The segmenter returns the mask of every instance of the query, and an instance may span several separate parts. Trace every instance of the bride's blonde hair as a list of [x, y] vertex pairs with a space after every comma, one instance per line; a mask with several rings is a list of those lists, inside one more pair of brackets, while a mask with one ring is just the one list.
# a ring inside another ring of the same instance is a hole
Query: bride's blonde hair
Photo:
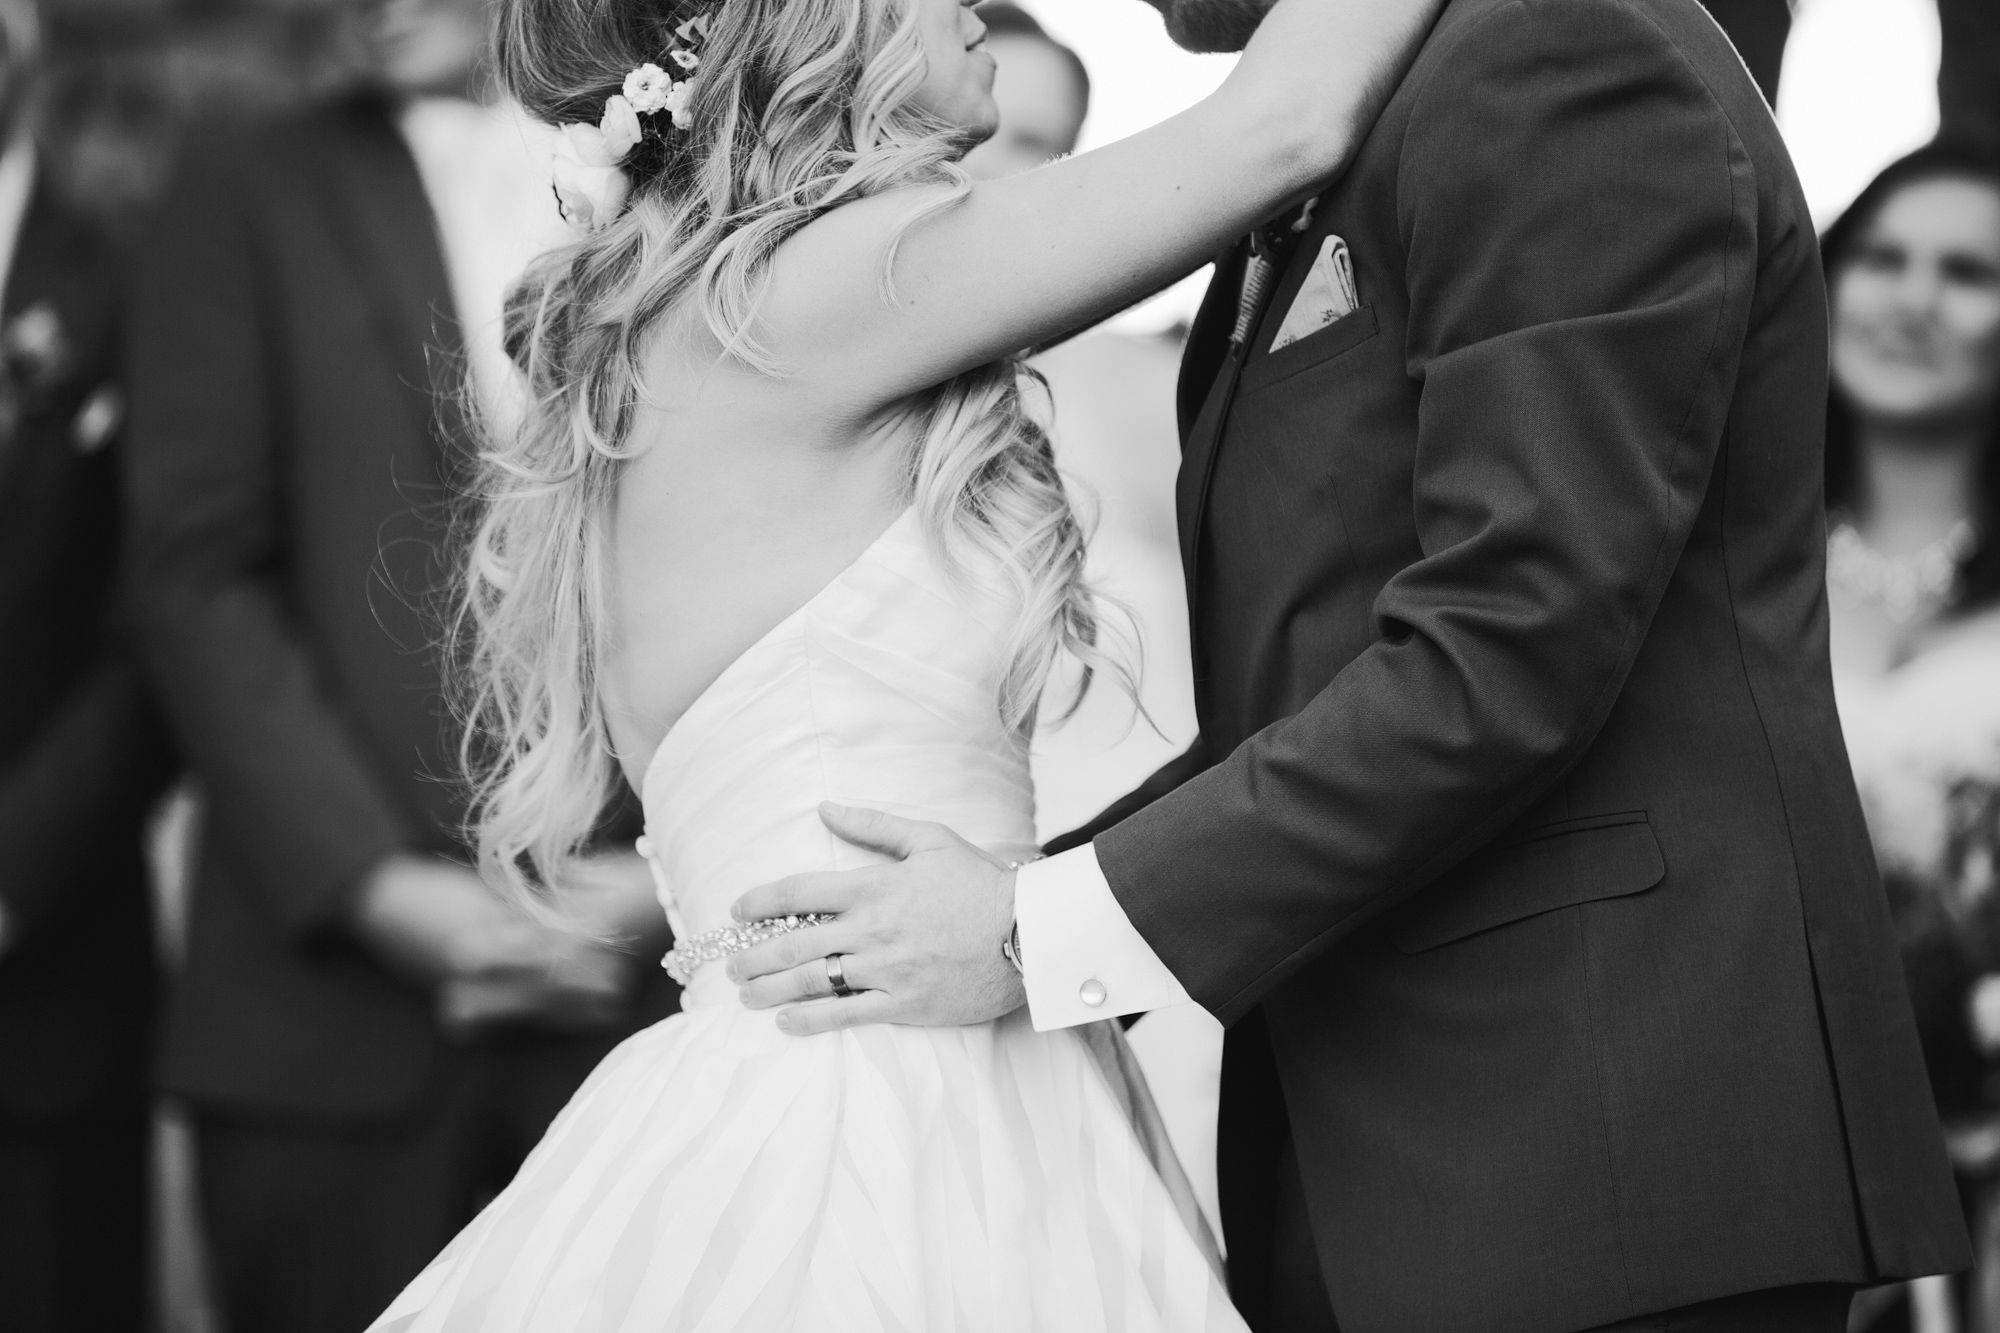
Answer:
[[[771, 254], [784, 240], [832, 207], [889, 189], [937, 184], [903, 226], [950, 207], [971, 187], [956, 163], [968, 145], [962, 132], [911, 104], [926, 69], [911, 0], [725, 0], [703, 45], [688, 129], [649, 134], [625, 163], [634, 180], [629, 206], [613, 223], [536, 261], [509, 298], [505, 338], [530, 390], [524, 419], [484, 441], [479, 499], [458, 619], [472, 824], [482, 868], [530, 902], [590, 840], [615, 791], [614, 761], [598, 692], [605, 649], [607, 520], [642, 385], [641, 354], [649, 333], [681, 301], [694, 300], [716, 338], [736, 356], [769, 374], [782, 373], [753, 336], [754, 313]], [[897, 409], [909, 440], [905, 485], [928, 538], [952, 569], [975, 557], [998, 564], [1020, 597], [998, 704], [1009, 729], [1025, 745], [1052, 669], [1064, 652], [1129, 684], [1129, 673], [1100, 654], [1098, 618], [1084, 577], [1085, 541], [1056, 470], [1048, 436], [1023, 403], [1028, 370], [1012, 358], [972, 370], [911, 397]], [[497, 39], [503, 83], [538, 120], [595, 124], [628, 71], [667, 52], [675, 27], [706, 7], [660, 0], [505, 0]], [[889, 301], [894, 242], [884, 260], [882, 297]]]

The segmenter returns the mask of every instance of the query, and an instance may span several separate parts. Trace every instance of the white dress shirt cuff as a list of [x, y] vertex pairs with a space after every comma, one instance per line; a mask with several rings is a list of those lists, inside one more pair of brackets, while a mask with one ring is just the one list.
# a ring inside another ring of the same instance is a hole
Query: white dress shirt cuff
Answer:
[[1101, 871], [1093, 846], [1087, 845], [1026, 866], [1016, 873], [1015, 920], [1020, 932], [1020, 954], [1031, 1018], [1036, 1031], [1049, 1031], [1121, 1015], [1191, 1003], [1191, 997], [1130, 922]]

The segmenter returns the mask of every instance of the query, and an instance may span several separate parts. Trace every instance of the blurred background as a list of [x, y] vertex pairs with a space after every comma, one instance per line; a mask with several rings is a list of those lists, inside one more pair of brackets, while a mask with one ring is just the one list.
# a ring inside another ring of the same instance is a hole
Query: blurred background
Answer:
[[[1987, 613], [2000, 332], [2000, 3], [1960, 0], [1711, 0], [1773, 105], [1818, 225], [1825, 229], [1834, 298], [1839, 455], [1829, 468], [1837, 667], [1858, 770], [1906, 941], [1933, 1071], [1982, 1256], [1996, 1251], [2000, 1131], [2000, 931], [1988, 924], [2000, 760], [2000, 631]], [[112, 255], [144, 241], [184, 148], [222, 127], [317, 103], [375, 75], [368, 32], [381, 10], [349, 0], [43, 0], [40, 68], [22, 109], [44, 188], [103, 234]], [[1193, 738], [1187, 630], [1172, 507], [1178, 448], [1171, 401], [1181, 342], [1205, 284], [1205, 272], [1034, 360], [1050, 389], [1059, 455], [1095, 524], [1093, 571], [1103, 589], [1130, 609], [1146, 718], [1111, 690], [1095, 691], [1072, 720], [1038, 739], [1036, 762], [1043, 836], [1069, 829], [1133, 786]], [[1228, 72], [1230, 57], [1189, 55], [1169, 43], [1154, 12], [1133, 0], [1022, 0], [986, 6], [1005, 126], [967, 165], [978, 175], [1001, 175], [1130, 134], [1199, 100]], [[230, 1327], [199, 1221], [195, 1128], [180, 1103], [147, 1094], [145, 1306], [132, 1325], [167, 1333], [220, 1333]], [[1148, 1015], [1131, 1032], [1206, 1207], [1214, 1214], [1213, 1125], [1221, 1031], [1198, 1009]], [[149, 808], [145, 838], [157, 960], [168, 983], [183, 963], [189, 887], [202, 833], [198, 785], [183, 779]], [[1856, 1303], [1855, 1328], [2000, 1331], [2000, 1263], [1964, 1280], [1870, 1293]], [[1930, 341], [1955, 373], [1892, 383], [1870, 359], [1869, 330], [1891, 325]], [[499, 177], [545, 179], [548, 136], [516, 119], [481, 139]], [[0, 1328], [10, 1324], [8, 1257], [38, 1244], [31, 1203], [0, 1199]], [[0, 1177], [9, 1170], [5, 1135], [40, 1113], [11, 1107], [0, 1087]], [[10, 1023], [8, 968], [23, 968], [0, 934], [0, 1028]], [[16, 763], [35, 725], [29, 718], [4, 734], [0, 764]], [[121, 1327], [43, 1310], [27, 1328]], [[1935, 142], [1950, 147], [1876, 183], [1887, 167]], [[464, 299], [469, 345], [480, 312]]]

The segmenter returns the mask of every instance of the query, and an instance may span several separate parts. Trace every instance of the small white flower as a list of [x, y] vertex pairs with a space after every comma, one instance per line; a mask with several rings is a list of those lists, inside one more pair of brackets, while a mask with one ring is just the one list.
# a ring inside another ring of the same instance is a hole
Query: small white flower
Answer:
[[691, 102], [694, 91], [694, 81], [690, 79], [674, 84], [670, 93], [663, 105], [663, 109], [671, 112], [673, 124], [676, 128], [684, 130], [692, 125]]
[[666, 109], [674, 81], [668, 73], [655, 64], [648, 62], [631, 71], [624, 80], [623, 95], [635, 112], [650, 114]]
[[670, 56], [681, 69], [692, 72], [700, 66], [700, 57], [694, 52], [684, 48], [676, 47], [669, 52]]

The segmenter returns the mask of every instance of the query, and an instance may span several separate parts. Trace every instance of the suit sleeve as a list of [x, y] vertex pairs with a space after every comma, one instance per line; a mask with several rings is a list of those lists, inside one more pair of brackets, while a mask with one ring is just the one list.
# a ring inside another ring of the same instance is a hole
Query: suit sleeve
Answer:
[[0, 770], [0, 893], [13, 939], [30, 937], [40, 923], [62, 911], [73, 897], [90, 892], [119, 857], [129, 856], [138, 839], [137, 827], [173, 770], [170, 746], [131, 663], [108, 656], [48, 715], [27, 742]]
[[1049, 857], [1087, 846], [1100, 834], [1131, 816], [1182, 785], [1206, 766], [1201, 740], [1198, 735], [1189, 748], [1163, 765], [1131, 792], [1117, 800], [1079, 828], [1054, 836], [1041, 850]]
[[1478, 848], [1546, 791], [1590, 744], [1620, 692], [1695, 519], [1718, 450], [1748, 319], [1756, 256], [1753, 179], [1744, 149], [1703, 79], [1642, 10], [1625, 1], [1515, 0], [1453, 35], [1417, 91], [1401, 150], [1397, 202], [1410, 304], [1407, 371], [1422, 383], [1411, 504], [1423, 556], [1388, 583], [1374, 606], [1379, 637], [1299, 713], [1256, 734], [1218, 764], [1097, 839], [1098, 861], [1127, 916], [1199, 1003], [1232, 1022], [1293, 971]]
[[277, 338], [264, 313], [277, 294], [263, 282], [256, 225], [258, 151], [238, 145], [237, 152], [193, 159], [177, 181], [137, 280], [128, 352], [132, 411], [127, 474], [130, 574], [143, 651], [172, 724], [211, 798], [218, 830], [287, 932], [302, 938], [332, 925], [345, 909], [345, 896], [364, 871], [411, 840], [356, 743], [284, 593], [286, 550], [275, 366], [268, 360]]

